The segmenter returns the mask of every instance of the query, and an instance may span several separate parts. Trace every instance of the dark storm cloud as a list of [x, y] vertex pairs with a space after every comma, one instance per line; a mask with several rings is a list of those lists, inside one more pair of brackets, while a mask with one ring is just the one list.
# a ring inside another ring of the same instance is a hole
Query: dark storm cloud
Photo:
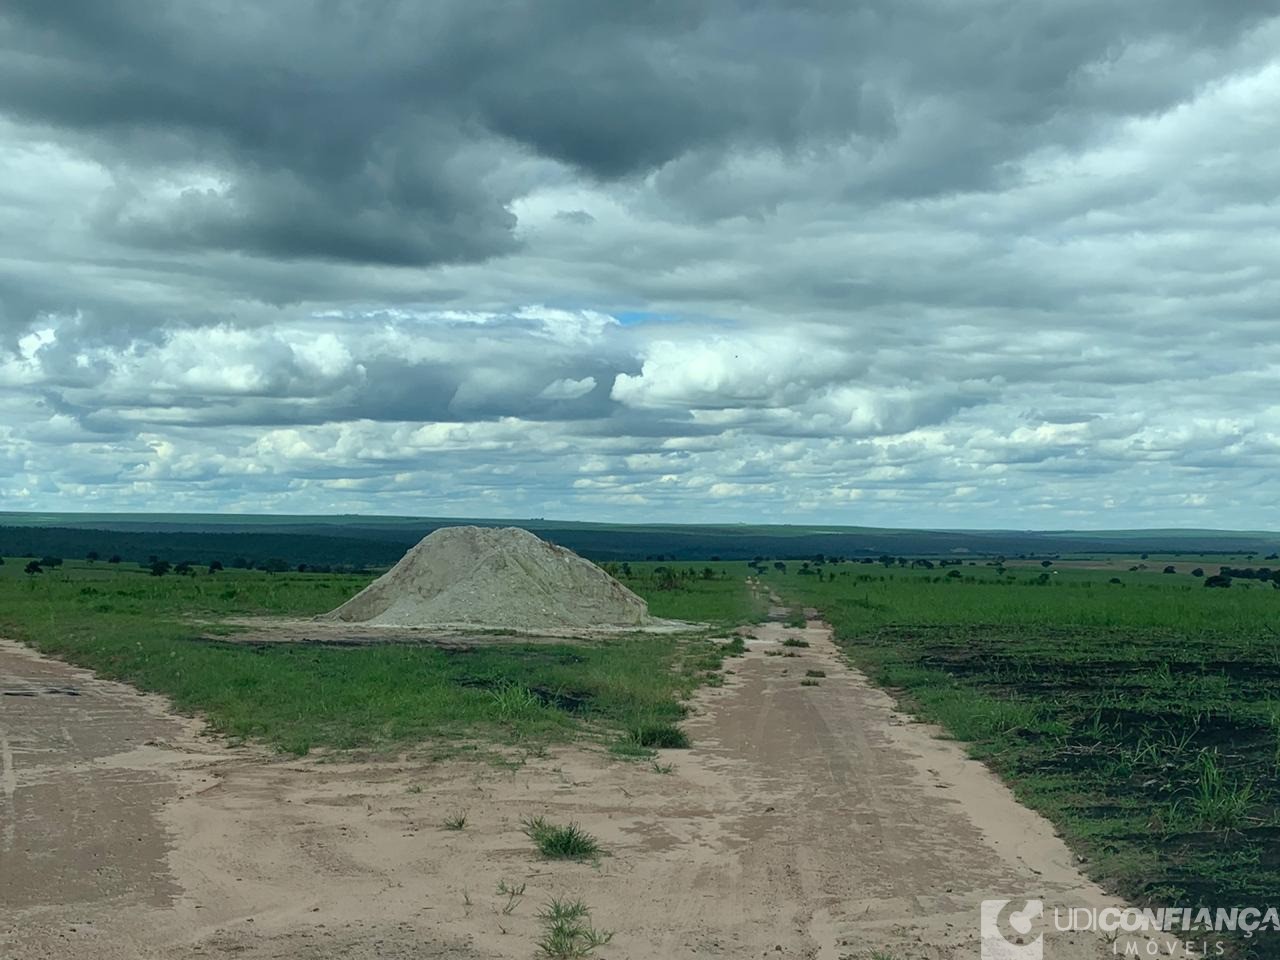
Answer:
[[[213, 1], [179, 4], [13, 1], [1, 16], [0, 109], [102, 157], [118, 181], [97, 212], [98, 229], [126, 243], [160, 248], [226, 249], [262, 256], [398, 264], [477, 260], [514, 249], [512, 202], [528, 185], [528, 157], [558, 162], [605, 180], [645, 173], [689, 155], [755, 145], [793, 151], [853, 142], [892, 158], [855, 174], [847, 190], [909, 196], [992, 185], [1004, 174], [1002, 165], [1033, 146], [1079, 140], [1111, 116], [1157, 111], [1186, 97], [1204, 77], [1187, 51], [1230, 44], [1266, 11], [1265, 4], [1142, 3], [1064, 7], [1037, 3], [691, 4], [503, 3], [285, 2], [254, 6]], [[1137, 37], [1155, 50], [1142, 64], [1126, 68], [1123, 54]], [[172, 180], [172, 194], [157, 201], [144, 195], [157, 174]], [[690, 175], [696, 187], [714, 168]]]

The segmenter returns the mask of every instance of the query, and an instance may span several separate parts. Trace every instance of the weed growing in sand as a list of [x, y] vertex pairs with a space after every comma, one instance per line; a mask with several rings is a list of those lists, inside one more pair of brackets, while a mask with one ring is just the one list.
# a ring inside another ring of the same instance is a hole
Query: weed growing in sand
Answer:
[[816, 686], [820, 685], [820, 680], [806, 678], [800, 680], [800, 686]]
[[795, 637], [788, 637], [782, 641], [782, 646], [797, 648], [806, 648], [810, 646], [808, 642], [802, 639]]
[[576, 824], [558, 825], [551, 824], [542, 816], [523, 818], [522, 823], [525, 834], [532, 840], [544, 857], [552, 859], [588, 860], [600, 856], [601, 850], [598, 840], [584, 831]]
[[802, 609], [793, 609], [788, 614], [784, 622], [786, 626], [791, 628], [802, 629], [806, 627], [807, 622]]
[[805, 677], [820, 678], [826, 677], [826, 673], [825, 670], [817, 669], [808, 669], [805, 673]]
[[662, 764], [655, 760], [652, 762], [651, 767], [656, 773], [668, 775], [674, 772], [674, 763]]
[[581, 900], [568, 901], [552, 899], [537, 916], [545, 928], [544, 936], [537, 942], [542, 955], [559, 960], [572, 960], [588, 956], [600, 947], [609, 943], [613, 936], [612, 931], [602, 931], [590, 925], [590, 911]]
[[609, 751], [612, 755], [629, 760], [648, 759], [654, 757], [654, 751], [637, 743], [630, 739], [619, 739], [610, 744]]
[[686, 749], [691, 745], [687, 734], [675, 724], [662, 721], [646, 721], [632, 725], [627, 732], [629, 739], [642, 748]]
[[511, 915], [522, 900], [526, 887], [525, 883], [515, 883], [502, 879], [497, 886], [497, 896], [506, 897], [506, 901], [501, 908], [501, 914], [506, 915]]
[[735, 657], [744, 655], [746, 651], [745, 640], [740, 636], [736, 636], [719, 647], [724, 656]]
[[468, 814], [464, 811], [457, 811], [445, 818], [442, 824], [445, 830], [460, 831], [464, 830], [468, 821]]

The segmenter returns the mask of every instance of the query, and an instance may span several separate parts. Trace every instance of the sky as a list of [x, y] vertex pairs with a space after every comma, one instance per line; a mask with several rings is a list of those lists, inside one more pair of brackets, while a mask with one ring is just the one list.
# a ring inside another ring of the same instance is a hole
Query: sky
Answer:
[[0, 510], [397, 514], [681, 522], [792, 522], [952, 528], [1280, 527], [1280, 3], [1245, 0], [766, 0], [709, 2], [222, 0], [6, 0], [0, 7]]

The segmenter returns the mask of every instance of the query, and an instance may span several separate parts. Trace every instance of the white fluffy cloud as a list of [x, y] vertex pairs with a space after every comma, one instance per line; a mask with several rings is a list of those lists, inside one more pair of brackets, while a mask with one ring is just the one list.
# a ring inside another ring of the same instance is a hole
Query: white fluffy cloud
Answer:
[[[1280, 266], [1273, 237], [1280, 210], [1280, 20], [1251, 5], [1088, 5], [1052, 18], [1038, 5], [959, 7], [929, 0], [885, 6], [878, 14], [712, 4], [698, 13], [655, 8], [618, 20], [600, 8], [574, 13], [592, 39], [563, 48], [557, 8], [531, 9], [498, 38], [475, 5], [404, 6], [399, 17], [366, 25], [386, 55], [376, 63], [306, 0], [261, 20], [262, 38], [235, 36], [217, 0], [176, 19], [120, 11], [110, 32], [44, 5], [19, 3], [0, 15], [0, 77], [0, 506], [12, 509], [328, 511], [681, 520], [797, 520], [919, 526], [1275, 526], [1271, 479], [1280, 467]], [[445, 61], [476, 76], [424, 71], [423, 37], [466, 56]]]

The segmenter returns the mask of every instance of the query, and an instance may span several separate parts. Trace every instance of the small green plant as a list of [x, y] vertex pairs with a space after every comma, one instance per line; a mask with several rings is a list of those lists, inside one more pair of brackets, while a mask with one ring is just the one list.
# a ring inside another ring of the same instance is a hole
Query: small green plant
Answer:
[[816, 686], [820, 685], [820, 681], [813, 679], [807, 678], [801, 680], [800, 683], [801, 686]]
[[826, 677], [826, 671], [819, 669], [807, 669], [805, 675], [806, 677], [819, 678]]
[[782, 641], [782, 646], [787, 647], [802, 648], [806, 648], [811, 645], [806, 641], [796, 637], [788, 637]]
[[657, 773], [667, 775], [673, 773], [675, 769], [674, 764], [669, 763], [665, 764], [659, 763], [658, 761], [654, 760], [651, 765], [652, 769]]
[[1244, 824], [1249, 810], [1255, 801], [1255, 789], [1252, 782], [1228, 783], [1217, 761], [1216, 753], [1206, 750], [1200, 753], [1197, 760], [1199, 775], [1194, 792], [1189, 798], [1175, 802], [1170, 809], [1170, 819], [1175, 821], [1189, 817], [1203, 826], [1228, 831], [1239, 828]]
[[805, 628], [807, 624], [803, 611], [799, 609], [792, 609], [784, 621], [785, 625], [792, 628], [801, 629]]
[[552, 899], [538, 915], [546, 931], [538, 943], [542, 955], [560, 960], [569, 960], [586, 957], [612, 940], [613, 932], [599, 930], [590, 925], [590, 911], [581, 900], [567, 901]]
[[504, 879], [499, 881], [497, 888], [497, 895], [507, 897], [506, 903], [501, 908], [502, 915], [509, 915], [514, 912], [523, 897], [527, 884], [509, 882]]
[[464, 830], [468, 821], [468, 814], [464, 811], [456, 811], [445, 818], [442, 825], [445, 829], [453, 831], [460, 831]]
[[601, 849], [597, 839], [584, 831], [577, 824], [557, 825], [551, 824], [542, 816], [523, 819], [522, 823], [525, 834], [532, 840], [544, 857], [551, 859], [587, 860], [599, 856]]
[[628, 738], [640, 747], [650, 748], [686, 749], [691, 745], [686, 733], [673, 723], [653, 720], [640, 722], [632, 725], [628, 730]]
[[735, 657], [744, 655], [746, 649], [744, 639], [740, 636], [736, 636], [726, 643], [721, 645], [720, 649], [725, 656]]

